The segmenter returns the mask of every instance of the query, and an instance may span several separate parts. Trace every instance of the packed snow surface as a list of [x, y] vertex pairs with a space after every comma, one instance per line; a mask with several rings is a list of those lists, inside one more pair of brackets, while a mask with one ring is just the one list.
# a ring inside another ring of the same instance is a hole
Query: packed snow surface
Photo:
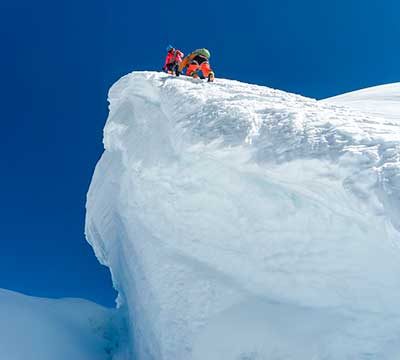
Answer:
[[321, 102], [269, 88], [221, 79], [212, 84], [184, 77], [177, 78], [154, 72], [134, 72], [120, 79], [109, 91], [110, 113], [104, 131], [105, 152], [97, 165], [88, 195], [86, 233], [100, 261], [110, 267], [115, 286], [119, 292], [119, 306], [128, 313], [132, 350], [138, 360], [396, 360], [400, 357], [400, 131], [392, 118], [378, 117], [326, 102]]
[[107, 309], [85, 300], [77, 299], [49, 299], [32, 297], [6, 290], [0, 288], [0, 358], [6, 360], [110, 360], [117, 357], [122, 327], [121, 323], [113, 310]]

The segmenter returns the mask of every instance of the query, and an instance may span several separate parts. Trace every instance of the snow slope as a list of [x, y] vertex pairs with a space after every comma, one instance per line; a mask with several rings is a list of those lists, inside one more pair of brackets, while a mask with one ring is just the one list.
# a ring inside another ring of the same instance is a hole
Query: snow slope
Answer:
[[378, 118], [346, 108], [263, 87], [222, 79], [210, 84], [183, 77], [177, 78], [154, 72], [134, 72], [120, 79], [109, 91], [110, 113], [104, 131], [105, 151], [95, 170], [87, 200], [86, 235], [101, 262], [110, 267], [115, 287], [119, 292], [119, 307], [127, 311], [132, 340], [131, 347], [138, 360], [261, 360], [395, 360], [400, 358], [400, 213], [400, 134], [398, 126], [390, 119]]
[[348, 93], [323, 100], [325, 102], [344, 106], [348, 106], [352, 108], [374, 116], [396, 121], [396, 123], [400, 122], [400, 83], [392, 83], [394, 84], [389, 84], [372, 87]]
[[10, 360], [94, 360], [104, 360], [117, 359], [121, 337], [122, 324], [114, 310], [107, 309], [85, 300], [77, 299], [49, 299], [32, 297], [6, 290], [0, 288], [0, 358]]

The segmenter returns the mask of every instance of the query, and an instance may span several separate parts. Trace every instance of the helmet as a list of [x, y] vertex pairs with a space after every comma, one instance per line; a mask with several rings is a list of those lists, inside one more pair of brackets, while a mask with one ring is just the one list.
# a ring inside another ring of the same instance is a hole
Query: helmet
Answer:
[[204, 48], [197, 50], [197, 53], [204, 56], [208, 59], [209, 59], [211, 55], [210, 54], [209, 50], [205, 48]]
[[168, 45], [166, 49], [168, 51], [172, 50], [173, 49], [175, 48], [171, 45]]

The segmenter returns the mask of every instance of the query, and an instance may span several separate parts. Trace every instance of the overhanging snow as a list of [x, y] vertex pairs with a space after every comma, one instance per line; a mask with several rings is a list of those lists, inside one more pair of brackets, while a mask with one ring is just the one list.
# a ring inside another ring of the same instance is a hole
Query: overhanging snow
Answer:
[[399, 188], [400, 184], [399, 153], [400, 136], [390, 121], [273, 89], [220, 79], [211, 85], [183, 77], [177, 78], [153, 72], [135, 72], [122, 78], [109, 90], [110, 113], [104, 132], [105, 151], [97, 166], [88, 194], [86, 228], [87, 237], [101, 262], [109, 266], [119, 295], [119, 304], [128, 311], [132, 335], [132, 345], [138, 360], [239, 359], [370, 359], [398, 359], [400, 314]]

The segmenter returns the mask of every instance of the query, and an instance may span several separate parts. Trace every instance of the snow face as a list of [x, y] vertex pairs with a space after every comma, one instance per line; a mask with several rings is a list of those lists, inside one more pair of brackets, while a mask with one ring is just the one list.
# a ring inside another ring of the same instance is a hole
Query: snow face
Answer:
[[220, 79], [211, 84], [183, 77], [177, 78], [153, 72], [135, 72], [122, 78], [109, 90], [110, 114], [104, 130], [105, 151], [95, 170], [87, 201], [86, 235], [100, 261], [110, 268], [115, 286], [119, 293], [119, 306], [128, 312], [133, 352], [138, 360], [262, 359], [325, 360], [396, 360], [400, 351], [400, 238], [399, 234], [400, 132], [392, 120], [378, 118], [342, 107], [263, 87]]
[[102, 360], [109, 360], [115, 355], [114, 360], [118, 358], [121, 329], [121, 324], [114, 311], [81, 299], [47, 299], [27, 296], [0, 288], [0, 350], [1, 358], [9, 360], [25, 360], [29, 359], [52, 360], [91, 360], [95, 359]]

